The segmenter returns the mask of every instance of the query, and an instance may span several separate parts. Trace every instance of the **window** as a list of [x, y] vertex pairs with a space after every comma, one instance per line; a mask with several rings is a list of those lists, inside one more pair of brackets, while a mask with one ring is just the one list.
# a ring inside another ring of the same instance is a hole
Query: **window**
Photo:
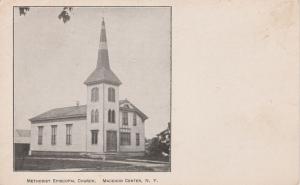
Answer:
[[133, 126], [136, 126], [137, 124], [137, 120], [136, 113], [133, 113]]
[[108, 122], [113, 123], [115, 123], [115, 111], [113, 110], [109, 110], [108, 113]]
[[52, 125], [51, 128], [51, 143], [52, 145], [56, 145], [56, 141], [57, 129], [57, 125]]
[[115, 112], [116, 111], [112, 110], [112, 123], [115, 123]]
[[99, 113], [97, 108], [96, 110], [92, 110], [91, 113], [91, 123], [98, 123], [99, 121]]
[[92, 110], [91, 113], [91, 123], [94, 123], [95, 121], [95, 120], [94, 117], [95, 119], [94, 114], [94, 110]]
[[108, 101], [113, 102], [115, 102], [115, 89], [110, 87], [109, 89], [108, 87]]
[[123, 112], [122, 115], [122, 121], [123, 125], [128, 125], [128, 112]]
[[120, 145], [130, 145], [131, 141], [130, 137], [130, 133], [121, 132], [120, 135]]
[[136, 133], [136, 146], [139, 146], [140, 144], [140, 134], [138, 133]]
[[43, 126], [38, 126], [38, 144], [41, 145], [42, 145], [43, 131]]
[[98, 142], [98, 130], [91, 130], [91, 135], [92, 133], [91, 137], [92, 136], [91, 140], [92, 144], [97, 144]]
[[99, 89], [97, 87], [93, 87], [95, 88], [92, 88], [91, 93], [91, 102], [97, 102], [99, 99]]
[[99, 113], [97, 109], [96, 108], [94, 121], [97, 123], [99, 122]]
[[71, 133], [72, 129], [72, 124], [67, 124], [66, 127], [66, 143], [67, 145], [71, 145], [72, 141], [71, 143], [71, 137], [72, 131]]
[[111, 110], [109, 108], [108, 113], [108, 122], [111, 122]]

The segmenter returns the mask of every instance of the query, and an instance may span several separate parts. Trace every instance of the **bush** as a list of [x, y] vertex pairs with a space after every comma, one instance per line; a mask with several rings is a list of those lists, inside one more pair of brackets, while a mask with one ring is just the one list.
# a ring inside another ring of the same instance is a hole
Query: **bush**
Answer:
[[148, 146], [146, 148], [146, 156], [153, 158], [168, 158], [169, 154], [169, 145], [166, 143], [162, 143], [159, 139], [158, 137], [153, 137], [149, 142]]

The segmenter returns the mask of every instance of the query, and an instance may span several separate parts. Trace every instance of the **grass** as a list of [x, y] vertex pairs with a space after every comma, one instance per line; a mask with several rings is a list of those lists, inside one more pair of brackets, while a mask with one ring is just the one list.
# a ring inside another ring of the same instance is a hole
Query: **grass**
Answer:
[[120, 172], [125, 171], [123, 172], [134, 171], [169, 171], [169, 167], [168, 166], [161, 168], [154, 168], [143, 166], [135, 166], [130, 164], [116, 163], [101, 161], [102, 160], [96, 161], [73, 160], [55, 159], [45, 159], [47, 158], [42, 159], [38, 158], [39, 159], [28, 157], [24, 157], [26, 158], [17, 158], [15, 161], [15, 170], [18, 171], [44, 171], [62, 169], [67, 169], [66, 171], [69, 169], [80, 169], [83, 171], [106, 171], [111, 172], [115, 171]]
[[159, 156], [150, 156], [144, 155], [146, 156], [138, 156], [130, 157], [130, 159], [134, 159], [145, 160], [149, 160], [158, 161], [169, 162], [169, 157]]

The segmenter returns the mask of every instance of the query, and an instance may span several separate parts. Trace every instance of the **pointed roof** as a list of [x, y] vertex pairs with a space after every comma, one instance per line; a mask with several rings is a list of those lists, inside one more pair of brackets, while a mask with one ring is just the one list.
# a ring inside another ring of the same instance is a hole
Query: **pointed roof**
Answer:
[[110, 67], [109, 60], [107, 44], [106, 32], [104, 19], [103, 18], [101, 26], [102, 24], [100, 35], [100, 42], [98, 52], [97, 66], [95, 70], [92, 72], [84, 83], [88, 85], [99, 83], [107, 83], [115, 85], [121, 85], [121, 81], [118, 78], [113, 72]]

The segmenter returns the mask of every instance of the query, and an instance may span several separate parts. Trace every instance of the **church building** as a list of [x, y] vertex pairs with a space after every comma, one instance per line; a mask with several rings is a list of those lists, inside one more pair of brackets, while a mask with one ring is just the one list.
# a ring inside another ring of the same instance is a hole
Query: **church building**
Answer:
[[111, 68], [109, 62], [105, 24], [103, 19], [100, 35], [100, 42], [98, 52], [97, 66], [84, 82], [87, 89], [87, 104], [53, 109], [36, 116], [30, 119], [31, 125], [31, 136], [30, 149], [32, 155], [57, 155], [61, 154], [66, 155], [97, 155], [101, 156], [112, 155], [144, 155], [145, 147], [145, 121], [148, 117], [127, 99], [123, 100], [119, 100], [119, 87], [121, 83], [120, 79], [114, 73]]

